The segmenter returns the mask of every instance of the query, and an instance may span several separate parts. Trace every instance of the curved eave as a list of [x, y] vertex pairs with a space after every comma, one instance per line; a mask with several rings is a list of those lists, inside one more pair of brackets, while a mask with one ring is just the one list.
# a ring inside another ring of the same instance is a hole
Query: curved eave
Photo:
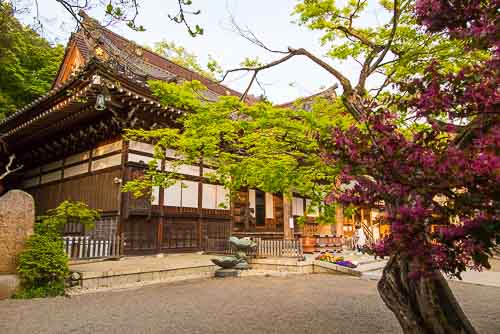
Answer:
[[110, 69], [105, 65], [96, 60], [88, 63], [84, 68], [77, 72], [69, 79], [61, 85], [56, 87], [26, 106], [20, 109], [0, 122], [0, 132], [6, 140], [21, 129], [29, 128], [41, 120], [59, 111], [71, 109], [72, 105], [79, 104], [79, 100], [85, 97], [87, 90], [100, 84], [93, 82], [93, 78], [97, 75], [109, 81], [115, 82], [126, 90], [149, 101], [159, 106], [159, 104], [151, 95], [149, 89], [145, 83], [130, 77], [119, 74]]

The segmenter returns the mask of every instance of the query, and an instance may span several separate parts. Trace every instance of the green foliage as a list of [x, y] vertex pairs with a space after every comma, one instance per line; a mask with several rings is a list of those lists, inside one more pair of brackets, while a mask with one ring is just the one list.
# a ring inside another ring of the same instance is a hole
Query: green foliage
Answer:
[[60, 45], [53, 47], [43, 38], [30, 28], [22, 25], [13, 15], [12, 7], [7, 3], [0, 3], [0, 119], [8, 115], [17, 109], [29, 103], [49, 90], [57, 72], [64, 53], [64, 48]]
[[[144, 26], [136, 24], [135, 20], [138, 13], [138, 4], [135, 2], [129, 3], [125, 1], [109, 1], [104, 8], [105, 14], [113, 21], [120, 22], [124, 22], [130, 29], [141, 32], [145, 30]], [[84, 8], [85, 6], [76, 5], [75, 7], [80, 8]], [[130, 11], [134, 12], [136, 14], [130, 15]]]
[[354, 215], [358, 212], [358, 208], [352, 205], [350, 205], [345, 207], [344, 206], [343, 212], [344, 210], [344, 216], [348, 217], [352, 219]]
[[64, 293], [64, 281], [69, 273], [68, 264], [68, 259], [63, 249], [63, 243], [61, 238], [55, 238], [53, 234], [49, 233], [45, 234], [37, 234], [31, 235], [26, 244], [26, 249], [19, 255], [19, 264], [17, 269], [22, 281], [23, 291], [18, 295], [20, 298], [29, 296], [38, 297], [52, 296], [54, 292], [58, 295]]
[[89, 209], [84, 203], [78, 202], [64, 201], [55, 209], [48, 211], [46, 216], [39, 217], [35, 227], [35, 234], [28, 238], [25, 249], [19, 254], [17, 270], [20, 276], [22, 283], [22, 290], [15, 296], [18, 298], [25, 298], [46, 297], [60, 295], [64, 294], [64, 280], [69, 275], [68, 262], [68, 258], [63, 249], [62, 230], [65, 224], [69, 222], [79, 222], [89, 227], [94, 225], [95, 220], [99, 218], [99, 213], [95, 210]]
[[[198, 82], [180, 84], [153, 81], [149, 83], [154, 94], [163, 105], [188, 111], [180, 120], [182, 130], [175, 128], [168, 128], [153, 130], [128, 130], [126, 136], [130, 139], [146, 141], [156, 144], [155, 159], [163, 159], [166, 149], [173, 149], [179, 152], [178, 164], [198, 163], [202, 160], [216, 170], [214, 179], [234, 191], [248, 187], [268, 192], [290, 194], [294, 192], [311, 198], [316, 206], [323, 206], [322, 201], [325, 194], [329, 191], [338, 171], [338, 167], [327, 163], [322, 159], [320, 145], [331, 142], [331, 127], [336, 126], [345, 127], [352, 123], [352, 118], [345, 113], [340, 100], [333, 101], [323, 98], [317, 98], [308, 110], [303, 109], [300, 102], [293, 109], [277, 107], [265, 102], [247, 105], [234, 96], [224, 96], [215, 101], [202, 101], [204, 87]], [[156, 170], [157, 162], [152, 162], [144, 177], [127, 183], [122, 190], [133, 192], [137, 197], [149, 193], [152, 185], [167, 186], [180, 176], [174, 173], [164, 173]]]
[[[278, 108], [267, 102], [247, 105], [235, 97], [223, 96], [217, 102], [205, 101], [203, 89], [197, 81], [180, 85], [156, 82], [150, 82], [153, 94], [158, 97], [162, 105], [186, 111], [179, 121], [179, 128], [148, 131], [140, 130], [131, 130], [126, 133], [130, 138], [152, 142], [156, 147], [156, 159], [162, 159], [166, 148], [178, 150], [183, 157], [178, 163], [198, 163], [202, 160], [217, 169], [216, 180], [234, 191], [245, 187], [255, 188], [268, 192], [289, 194], [298, 193], [311, 199], [315, 206], [321, 207], [321, 220], [333, 222], [335, 215], [334, 206], [325, 207], [322, 201], [336, 183], [336, 179], [343, 162], [327, 161], [323, 151], [336, 150], [330, 136], [334, 128], [344, 130], [356, 122], [346, 111], [346, 96], [332, 100], [320, 97], [314, 100], [311, 108], [305, 108], [303, 101], [298, 101], [293, 108]], [[480, 54], [465, 53], [461, 42], [438, 35], [426, 34], [417, 24], [412, 10], [414, 2], [407, 0], [397, 2], [397, 26], [393, 26], [394, 20], [388, 19], [386, 23], [368, 25], [363, 21], [374, 6], [372, 2], [351, 0], [340, 3], [330, 0], [306, 0], [298, 3], [295, 10], [299, 23], [311, 29], [323, 32], [321, 42], [330, 47], [329, 56], [335, 59], [355, 59], [360, 63], [368, 64], [364, 79], [361, 72], [356, 93], [367, 96], [364, 80], [373, 73], [379, 73], [387, 79], [383, 86], [423, 73], [431, 58], [443, 62], [447, 71], [453, 72], [465, 63], [476, 62]], [[138, 195], [149, 192], [153, 185], [166, 185], [179, 176], [171, 173], [165, 174], [156, 170], [156, 164], [152, 163], [142, 179], [129, 182], [123, 189]], [[394, 2], [384, 0], [376, 7], [384, 19], [394, 15]], [[259, 59], [246, 58], [241, 65], [251, 68], [262, 65]], [[369, 129], [361, 122], [355, 126], [363, 133]], [[386, 94], [397, 95], [397, 93], [386, 89]]]
[[[100, 215], [98, 211], [89, 208], [85, 203], [65, 200], [58, 207], [47, 211], [47, 216], [38, 217], [43, 223], [38, 226], [39, 229], [46, 228], [54, 232], [59, 233], [66, 223], [79, 223], [84, 225], [86, 230], [92, 229], [95, 225], [95, 221], [99, 219]], [[40, 230], [40, 232], [44, 232]]]
[[[331, 0], [309, 0], [299, 2], [296, 6], [294, 12], [298, 19], [298, 23], [311, 29], [323, 32], [321, 43], [329, 46], [329, 56], [337, 60], [355, 59], [361, 64], [368, 58], [374, 59], [380, 55], [392, 36], [392, 19], [394, 8], [394, 1], [382, 0], [378, 1], [361, 1], [353, 0], [338, 2]], [[414, 12], [414, 1], [405, 0], [398, 1], [400, 13], [398, 24], [388, 54], [378, 66], [378, 72], [395, 82], [407, 77], [425, 73], [426, 68], [431, 60], [439, 60], [449, 72], [456, 71], [465, 64], [472, 63], [484, 58], [486, 54], [482, 51], [472, 52], [464, 52], [464, 42], [457, 40], [451, 40], [441, 34], [429, 34], [417, 24]], [[369, 17], [373, 13], [377, 13], [375, 18]], [[374, 22], [369, 25], [365, 22]]]
[[254, 68], [262, 66], [263, 64], [258, 57], [254, 58], [251, 58], [247, 57], [239, 64], [243, 67]]
[[[205, 68], [199, 64], [197, 56], [187, 51], [185, 48], [174, 43], [163, 40], [154, 44], [153, 50], [157, 53], [164, 56], [175, 63], [179, 65], [194, 71], [210, 79], [216, 79], [216, 77], [222, 73], [222, 69], [217, 61], [209, 55], [209, 60]], [[197, 34], [202, 34], [198, 32]]]
[[26, 299], [39, 298], [54, 297], [64, 295], [65, 289], [65, 284], [63, 280], [55, 282], [52, 282], [44, 286], [31, 286], [23, 289], [17, 292], [13, 297], [15, 299]]

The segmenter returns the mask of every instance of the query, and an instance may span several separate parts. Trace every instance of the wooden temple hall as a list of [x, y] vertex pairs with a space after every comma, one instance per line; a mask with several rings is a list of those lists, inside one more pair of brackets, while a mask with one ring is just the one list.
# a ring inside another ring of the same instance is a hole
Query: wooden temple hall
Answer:
[[[11, 152], [16, 154], [17, 163], [24, 165], [22, 170], [9, 176], [6, 188], [23, 188], [35, 197], [37, 214], [42, 214], [66, 200], [81, 201], [102, 212], [102, 217], [93, 231], [67, 227], [67, 234], [84, 234], [103, 238], [119, 234], [125, 237], [124, 254], [139, 254], [174, 251], [204, 250], [209, 239], [224, 239], [233, 234], [256, 236], [264, 238], [291, 238], [318, 227], [290, 225], [290, 218], [304, 215], [307, 199], [296, 197], [289, 200], [280, 195], [253, 190], [242, 192], [239, 201], [228, 203], [227, 191], [221, 185], [211, 184], [205, 176], [212, 171], [205, 166], [183, 165], [176, 170], [185, 180], [167, 189], [154, 188], [154, 199], [136, 199], [131, 194], [121, 192], [121, 185], [141, 174], [153, 156], [153, 148], [151, 144], [123, 140], [122, 135], [124, 129], [133, 128], [149, 129], [173, 126], [181, 111], [163, 108], [151, 94], [146, 82], [151, 79], [178, 82], [195, 79], [201, 81], [208, 89], [207, 97], [215, 99], [222, 95], [239, 93], [212, 81], [174, 63], [104, 28], [91, 18], [84, 15], [82, 28], [72, 35], [53, 87], [49, 92], [0, 122], [0, 131]], [[349, 226], [322, 226], [322, 233], [350, 234]], [[159, 167], [168, 172], [176, 152], [170, 152]]]

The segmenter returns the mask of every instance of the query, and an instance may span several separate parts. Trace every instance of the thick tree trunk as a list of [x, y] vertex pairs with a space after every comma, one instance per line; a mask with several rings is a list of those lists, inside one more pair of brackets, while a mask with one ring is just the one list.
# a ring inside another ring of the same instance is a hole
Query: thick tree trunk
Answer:
[[472, 334], [476, 332], [462, 310], [452, 293], [446, 281], [440, 272], [435, 272], [428, 277], [422, 277], [414, 279], [408, 277], [410, 270], [410, 263], [399, 255], [392, 255], [384, 270], [383, 275], [378, 284], [378, 290], [385, 303], [397, 318], [405, 334]]

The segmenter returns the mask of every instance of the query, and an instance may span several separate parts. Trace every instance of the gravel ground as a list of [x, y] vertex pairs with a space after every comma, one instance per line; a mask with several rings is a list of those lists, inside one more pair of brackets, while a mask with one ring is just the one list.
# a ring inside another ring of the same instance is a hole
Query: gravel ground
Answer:
[[[401, 333], [398, 324], [392, 313], [385, 308], [376, 290], [376, 282], [338, 275], [305, 275], [305, 276], [207, 280], [149, 286], [138, 289], [85, 295], [69, 298], [61, 297], [49, 299], [0, 301], [0, 333], [73, 333], [159, 333], [163, 334], [198, 333], [236, 334], [257, 333], [315, 333]], [[500, 288], [477, 286], [459, 283], [451, 283], [453, 290], [479, 332], [485, 334], [500, 334], [500, 308], [498, 304], [500, 297]]]

